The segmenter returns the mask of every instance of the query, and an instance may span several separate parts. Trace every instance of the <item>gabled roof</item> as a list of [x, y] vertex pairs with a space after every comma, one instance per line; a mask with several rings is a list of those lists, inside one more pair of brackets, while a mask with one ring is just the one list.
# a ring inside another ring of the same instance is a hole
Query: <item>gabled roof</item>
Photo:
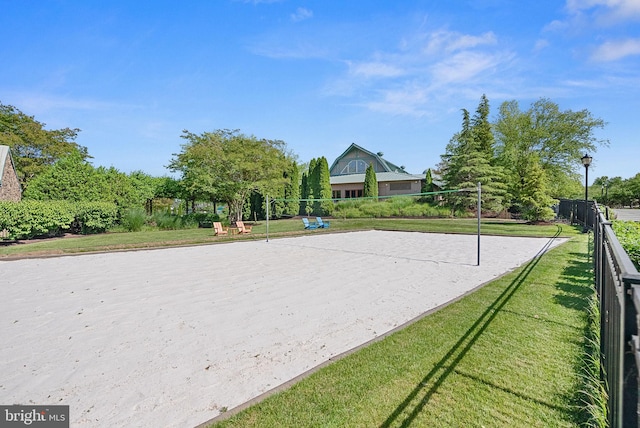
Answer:
[[[399, 181], [420, 180], [424, 180], [425, 176], [424, 174], [411, 174], [404, 172], [403, 173], [397, 172], [383, 172], [379, 173], [376, 173], [376, 178], [377, 182], [390, 182]], [[330, 176], [330, 184], [341, 184], [364, 183], [366, 174], [349, 174], [345, 175]]]
[[339, 161], [352, 151], [355, 150], [359, 150], [375, 158], [385, 170], [385, 172], [394, 172], [404, 174], [409, 174], [398, 166], [384, 159], [379, 155], [375, 153], [369, 151], [354, 143], [353, 143], [339, 156], [338, 156], [329, 169], [331, 172], [336, 165], [337, 165]]

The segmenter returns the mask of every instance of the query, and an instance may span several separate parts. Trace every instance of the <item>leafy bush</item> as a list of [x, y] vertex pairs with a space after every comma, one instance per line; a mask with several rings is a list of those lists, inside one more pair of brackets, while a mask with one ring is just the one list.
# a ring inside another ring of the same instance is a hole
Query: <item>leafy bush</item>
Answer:
[[400, 212], [404, 209], [408, 208], [412, 206], [416, 206], [418, 205], [412, 197], [404, 196], [398, 196], [386, 200], [385, 202], [391, 206], [394, 212]]
[[81, 202], [76, 205], [75, 220], [75, 225], [80, 233], [85, 234], [103, 233], [114, 225], [116, 221], [118, 213], [118, 208], [115, 203], [105, 202]]
[[151, 218], [151, 223], [162, 230], [173, 230], [189, 228], [195, 228], [204, 223], [211, 223], [214, 221], [220, 221], [219, 216], [215, 214], [207, 213], [200, 213], [184, 215], [174, 215], [167, 211], [162, 212], [156, 212]]
[[0, 203], [0, 230], [6, 229], [9, 233], [9, 237], [16, 239], [29, 238], [40, 236], [53, 236], [59, 233], [70, 225], [74, 217], [67, 204], [57, 203], [54, 204], [37, 201], [27, 201], [23, 202], [4, 202]]
[[349, 218], [360, 218], [364, 217], [362, 213], [358, 208], [354, 207], [343, 207], [339, 210], [336, 210], [334, 213], [335, 216], [339, 216], [346, 219]]
[[122, 217], [120, 222], [122, 227], [127, 231], [132, 232], [141, 231], [146, 222], [147, 218], [145, 210], [141, 208], [133, 208], [125, 211]]
[[360, 210], [364, 217], [373, 217], [378, 218], [395, 216], [394, 215], [393, 207], [388, 202], [382, 202], [368, 201], [360, 206]]
[[211, 223], [215, 221], [219, 221], [220, 220], [218, 215], [214, 213], [194, 213], [196, 214], [191, 214], [190, 213], [189, 218], [193, 218], [194, 221], [198, 223]]
[[193, 214], [182, 216], [182, 228], [197, 228], [200, 224], [205, 223], [210, 223], [219, 217], [210, 214], [197, 213]]
[[19, 202], [0, 202], [0, 230], [7, 229], [10, 239], [30, 239], [36, 237], [48, 237], [60, 235], [66, 231], [72, 231], [86, 233], [92, 233], [104, 231], [115, 222], [116, 214], [116, 205], [108, 202], [94, 202], [74, 203], [67, 201], [48, 201], [27, 200]]
[[614, 232], [623, 247], [636, 266], [636, 267], [640, 269], [640, 223], [629, 221], [613, 221], [612, 226]]
[[376, 201], [361, 199], [340, 200], [335, 206], [335, 210], [334, 214], [336, 217], [351, 218], [361, 218], [372, 217], [376, 218], [385, 217], [449, 217], [451, 213], [449, 208], [433, 205], [422, 201], [418, 201], [411, 197], [405, 196], [399, 196], [384, 200]]
[[166, 211], [164, 212], [156, 212], [152, 217], [152, 221], [159, 229], [164, 230], [174, 230], [182, 228], [182, 217], [177, 215], [173, 215]]

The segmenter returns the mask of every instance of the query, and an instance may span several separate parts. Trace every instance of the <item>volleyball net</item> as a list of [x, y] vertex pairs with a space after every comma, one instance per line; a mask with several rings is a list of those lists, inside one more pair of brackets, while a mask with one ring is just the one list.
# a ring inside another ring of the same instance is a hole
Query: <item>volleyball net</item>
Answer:
[[289, 215], [314, 216], [329, 216], [338, 218], [413, 217], [446, 217], [451, 215], [451, 209], [447, 203], [454, 195], [463, 194], [468, 194], [470, 189], [456, 189], [450, 190], [404, 194], [398, 194], [371, 196], [362, 196], [362, 190], [354, 190], [350, 196], [342, 198], [270, 198], [271, 217], [279, 218], [281, 214]]
[[477, 188], [469, 188], [396, 195], [362, 196], [343, 198], [270, 198], [266, 196], [266, 212], [267, 242], [269, 238], [269, 222], [271, 217], [277, 218], [287, 211], [296, 215], [311, 217], [328, 217], [336, 219], [398, 218], [411, 218], [418, 219], [451, 217], [452, 213], [451, 202], [452, 198], [463, 200], [466, 206], [473, 204], [477, 211], [477, 221], [478, 249], [477, 264], [480, 265], [481, 203], [481, 187], [479, 182]]

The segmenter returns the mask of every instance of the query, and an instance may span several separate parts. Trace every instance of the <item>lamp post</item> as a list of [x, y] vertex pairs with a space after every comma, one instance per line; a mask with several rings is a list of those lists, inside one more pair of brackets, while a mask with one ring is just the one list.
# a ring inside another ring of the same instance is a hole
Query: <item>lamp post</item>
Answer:
[[588, 232], [587, 220], [588, 216], [588, 170], [590, 165], [592, 161], [592, 157], [586, 154], [581, 158], [582, 163], [585, 168], [585, 197], [584, 220], [584, 225], [583, 232]]

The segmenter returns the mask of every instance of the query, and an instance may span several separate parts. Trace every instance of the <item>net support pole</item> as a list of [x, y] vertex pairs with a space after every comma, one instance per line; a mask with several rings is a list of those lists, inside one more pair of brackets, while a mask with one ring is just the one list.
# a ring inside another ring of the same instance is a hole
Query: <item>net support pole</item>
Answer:
[[480, 248], [481, 226], [481, 184], [479, 181], [477, 184], [477, 266], [480, 266]]
[[269, 205], [270, 207], [269, 197], [267, 193], [266, 198], [266, 242], [269, 242]]

